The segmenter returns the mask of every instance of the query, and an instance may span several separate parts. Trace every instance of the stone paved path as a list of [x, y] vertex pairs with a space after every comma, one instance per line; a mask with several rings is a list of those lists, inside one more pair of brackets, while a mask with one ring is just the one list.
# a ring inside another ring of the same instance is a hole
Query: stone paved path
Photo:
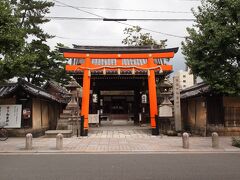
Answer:
[[90, 128], [89, 135], [88, 137], [80, 137], [64, 138], [64, 150], [56, 150], [56, 138], [46, 138], [42, 137], [33, 139], [33, 149], [28, 151], [24, 149], [25, 147], [25, 138], [10, 138], [6, 141], [0, 142], [0, 153], [9, 152], [15, 152], [19, 153], [24, 152], [42, 152], [46, 153], [64, 152], [75, 153], [73, 152], [88, 153], [119, 153], [123, 152], [127, 153], [146, 152], [240, 152], [240, 148], [238, 148], [231, 146], [231, 137], [220, 137], [220, 147], [217, 149], [213, 149], [211, 146], [211, 137], [190, 137], [190, 149], [182, 149], [182, 137], [156, 136], [152, 136], [149, 127], [129, 126], [116, 126], [112, 127], [106, 126], [102, 128], [94, 127]]

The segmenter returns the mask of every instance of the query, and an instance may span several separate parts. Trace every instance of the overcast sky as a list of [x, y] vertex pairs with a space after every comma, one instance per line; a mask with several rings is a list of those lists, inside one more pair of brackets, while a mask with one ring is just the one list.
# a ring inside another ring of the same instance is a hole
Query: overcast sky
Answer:
[[[67, 20], [58, 20], [52, 19], [50, 22], [46, 23], [43, 27], [45, 31], [52, 35], [57, 36], [47, 42], [51, 47], [55, 46], [58, 42], [62, 43], [67, 46], [72, 47], [72, 44], [87, 45], [106, 45], [111, 46], [118, 45], [122, 45], [121, 42], [124, 37], [123, 31], [126, 26], [115, 22], [93, 21]], [[197, 9], [195, 8], [200, 5], [200, 1], [194, 0], [70, 0], [58, 0], [58, 2], [55, 1], [55, 7], [51, 8], [51, 12], [48, 16], [81, 17], [97, 18], [95, 16], [70, 7], [63, 7], [59, 2], [60, 2], [76, 7], [105, 8], [126, 9], [157, 11], [191, 12], [191, 8]], [[103, 10], [99, 9], [92, 9], [80, 8], [83, 10], [108, 18], [190, 18], [194, 18], [192, 13], [169, 13], [134, 11]], [[141, 27], [160, 32], [184, 37], [187, 35], [186, 28], [192, 26], [193, 22], [173, 22], [151, 21], [143, 22], [145, 21], [127, 21], [126, 23], [133, 25], [138, 25]], [[184, 58], [181, 52], [181, 42], [185, 39], [165, 35], [158, 33], [150, 32], [154, 39], [158, 40], [163, 39], [168, 39], [167, 46], [168, 48], [175, 47], [180, 47], [179, 51], [170, 63], [174, 65], [174, 71], [177, 71], [181, 69], [185, 69]]]

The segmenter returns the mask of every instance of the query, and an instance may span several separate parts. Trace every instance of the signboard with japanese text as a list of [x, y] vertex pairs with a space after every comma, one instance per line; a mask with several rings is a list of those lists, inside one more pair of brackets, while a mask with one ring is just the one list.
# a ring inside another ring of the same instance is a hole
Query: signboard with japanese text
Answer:
[[22, 105], [0, 105], [0, 126], [4, 126], [6, 128], [20, 128], [21, 126], [21, 121], [22, 109]]

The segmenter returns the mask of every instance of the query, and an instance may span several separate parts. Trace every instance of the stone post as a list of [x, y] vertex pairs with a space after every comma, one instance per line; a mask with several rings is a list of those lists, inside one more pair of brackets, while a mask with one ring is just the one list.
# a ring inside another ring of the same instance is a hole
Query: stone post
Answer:
[[58, 150], [62, 150], [63, 148], [63, 136], [60, 132], [58, 135], [57, 133], [56, 140], [56, 149]]
[[218, 133], [214, 132], [212, 134], [212, 148], [219, 148], [219, 138]]
[[174, 97], [173, 95], [174, 99], [174, 113], [175, 125], [175, 129], [177, 132], [182, 130], [182, 126], [181, 113], [181, 107], [180, 90], [180, 81], [179, 76], [175, 76], [173, 79], [173, 89]]
[[26, 140], [25, 149], [27, 150], [31, 150], [32, 148], [32, 134], [30, 133], [29, 132], [26, 136]]
[[185, 132], [186, 133], [183, 133], [182, 137], [183, 145], [184, 150], [185, 149], [189, 149], [189, 134]]

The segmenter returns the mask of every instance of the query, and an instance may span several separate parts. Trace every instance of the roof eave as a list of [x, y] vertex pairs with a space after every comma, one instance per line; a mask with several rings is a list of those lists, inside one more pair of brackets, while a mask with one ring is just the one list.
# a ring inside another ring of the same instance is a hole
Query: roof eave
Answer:
[[136, 53], [140, 54], [145, 53], [159, 53], [172, 52], [177, 53], [178, 51], [178, 47], [174, 48], [162, 49], [126, 49], [120, 50], [122, 49], [117, 50], [109, 49], [110, 50], [104, 49], [106, 50], [100, 49], [83, 49], [65, 48], [59, 48], [59, 51], [63, 53], [65, 52], [76, 53], [84, 53], [101, 54], [101, 53], [108, 54], [131, 54]]

